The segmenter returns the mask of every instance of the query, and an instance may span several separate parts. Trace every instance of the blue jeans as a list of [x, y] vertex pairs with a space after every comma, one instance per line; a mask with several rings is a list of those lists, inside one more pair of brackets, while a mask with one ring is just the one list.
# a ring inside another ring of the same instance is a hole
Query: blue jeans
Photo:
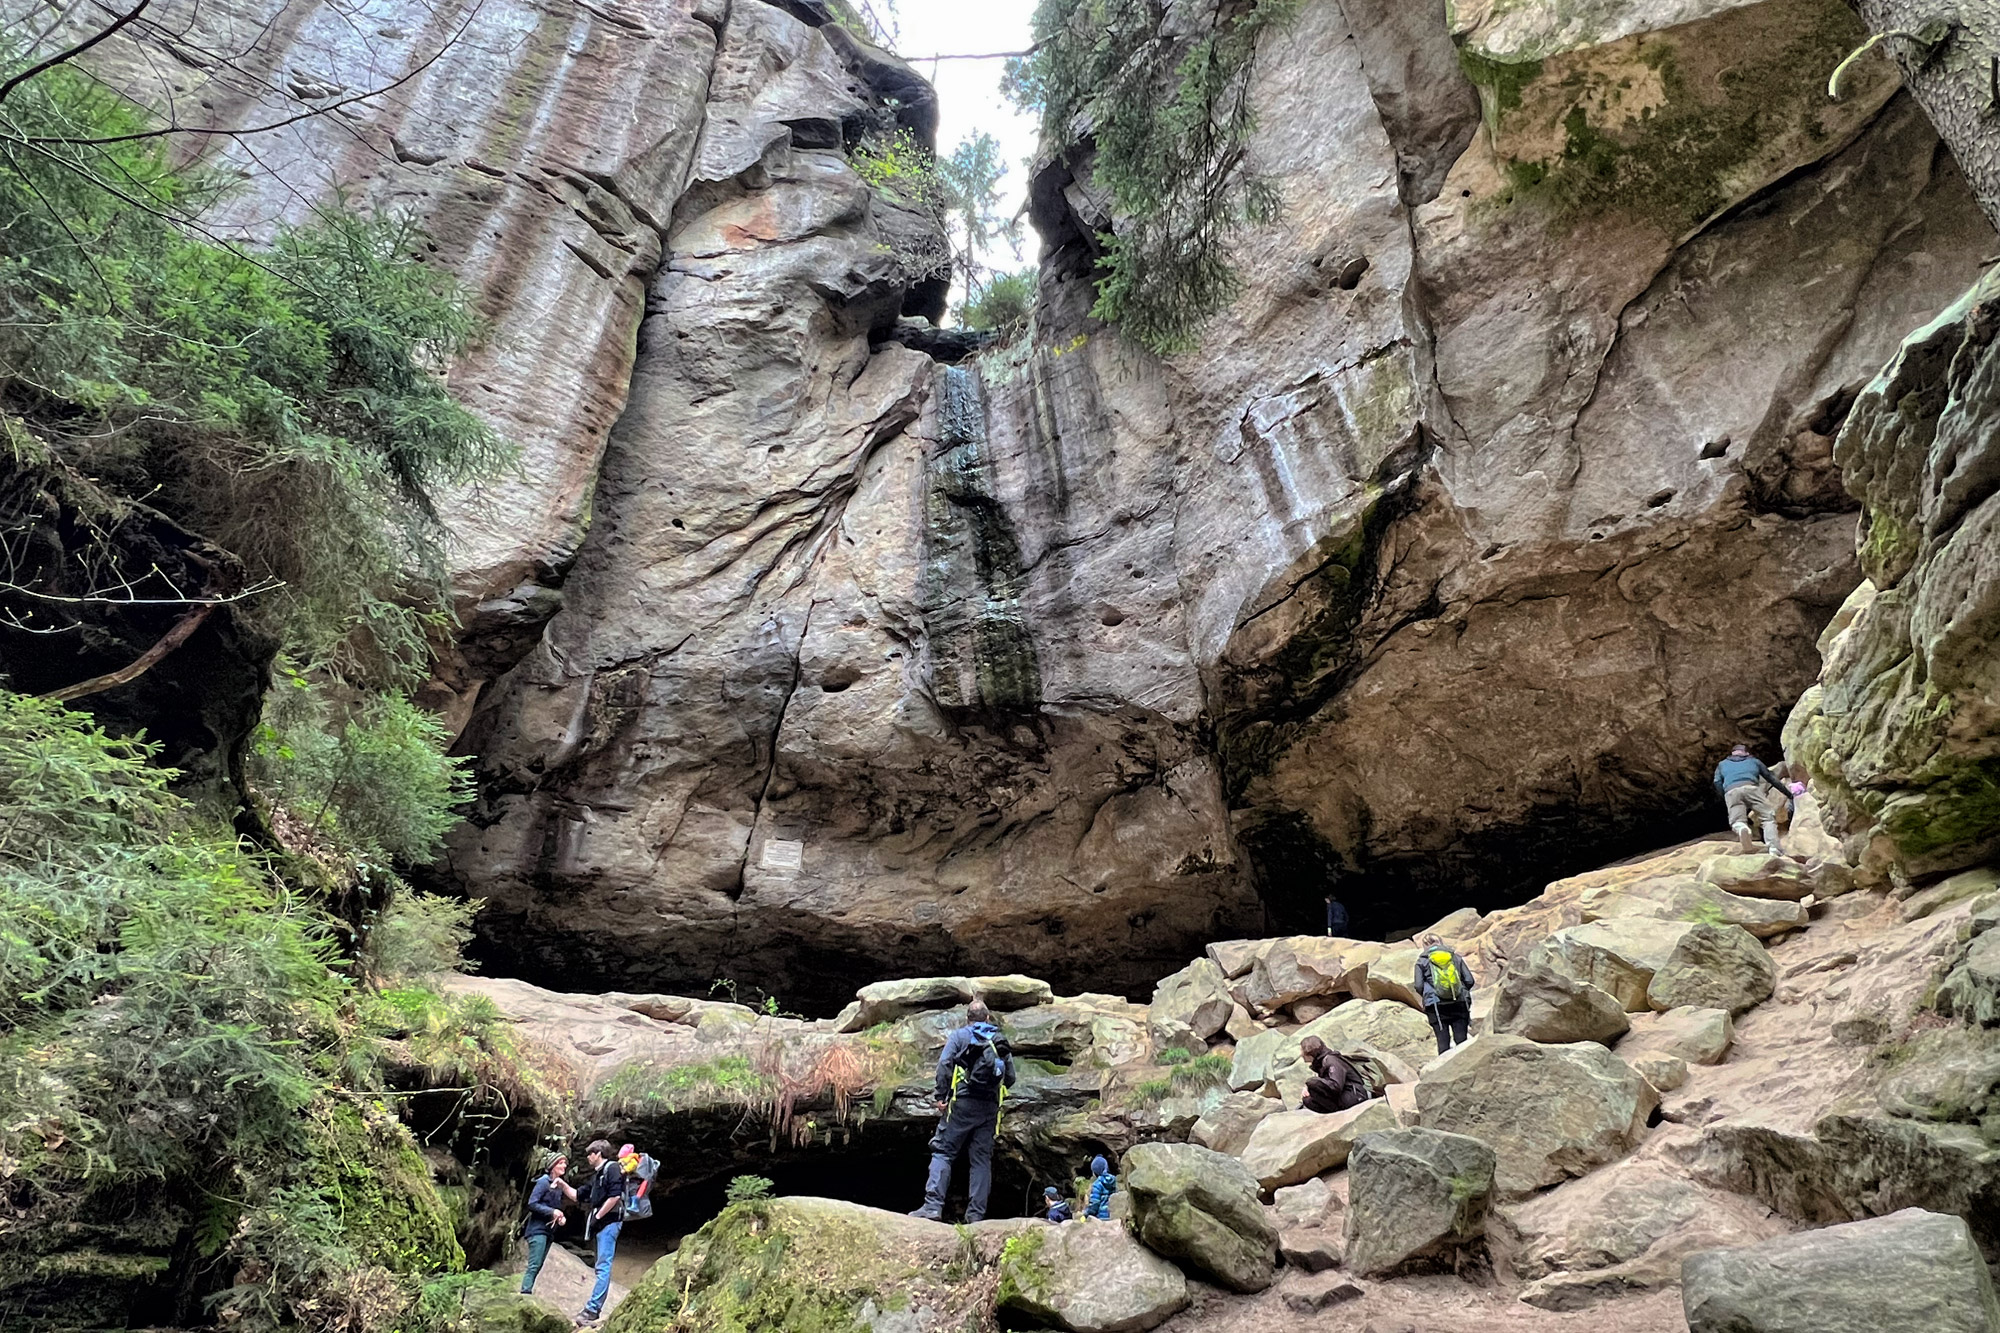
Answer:
[[618, 1236], [622, 1226], [622, 1219], [602, 1223], [596, 1233], [596, 1250], [595, 1283], [583, 1313], [594, 1318], [600, 1314], [611, 1284], [612, 1266]]
[[543, 1266], [551, 1243], [551, 1236], [546, 1233], [527, 1235], [527, 1262], [520, 1289], [523, 1294], [532, 1294], [539, 1273]]

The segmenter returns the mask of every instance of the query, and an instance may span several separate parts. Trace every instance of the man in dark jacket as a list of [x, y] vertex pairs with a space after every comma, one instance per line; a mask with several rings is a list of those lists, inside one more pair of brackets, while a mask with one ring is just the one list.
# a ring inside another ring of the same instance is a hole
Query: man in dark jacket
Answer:
[[599, 1138], [587, 1147], [587, 1161], [593, 1173], [588, 1197], [589, 1217], [586, 1226], [586, 1236], [594, 1234], [596, 1245], [595, 1281], [588, 1301], [576, 1318], [578, 1325], [594, 1325], [600, 1317], [609, 1291], [616, 1246], [623, 1218], [624, 1175], [608, 1141]]
[[558, 1153], [546, 1159], [543, 1172], [533, 1184], [528, 1203], [528, 1218], [522, 1230], [527, 1244], [527, 1262], [520, 1289], [522, 1294], [532, 1294], [538, 1275], [544, 1264], [554, 1233], [566, 1224], [566, 1214], [561, 1210], [564, 1203], [576, 1204], [578, 1197], [576, 1191], [566, 1183], [567, 1157]]
[[1464, 959], [1453, 950], [1446, 947], [1438, 935], [1431, 933], [1422, 937], [1413, 983], [1433, 1028], [1440, 1054], [1468, 1040], [1470, 1008], [1475, 979]]
[[967, 1009], [967, 1023], [950, 1034], [937, 1062], [935, 1096], [942, 1117], [930, 1144], [932, 1151], [924, 1204], [910, 1215], [941, 1221], [954, 1164], [963, 1152], [969, 1159], [968, 1198], [964, 1220], [969, 1223], [984, 1219], [992, 1182], [992, 1157], [1005, 1089], [1014, 1085], [1016, 1075], [1007, 1041], [984, 1003], [976, 1000]]
[[1756, 815], [1761, 821], [1766, 849], [1771, 855], [1782, 855], [1773, 794], [1791, 808], [1793, 799], [1789, 788], [1743, 744], [1737, 744], [1715, 770], [1713, 784], [1724, 803], [1731, 826], [1738, 836], [1739, 850], [1745, 853], [1751, 851], [1751, 815]]
[[1326, 926], [1326, 935], [1331, 936], [1344, 936], [1348, 928], [1349, 915], [1344, 905], [1331, 893], [1325, 896]]
[[1301, 1108], [1321, 1113], [1331, 1113], [1359, 1105], [1370, 1099], [1371, 1093], [1366, 1079], [1342, 1056], [1326, 1047], [1318, 1036], [1307, 1036], [1301, 1044], [1301, 1057], [1312, 1074], [1306, 1084]]

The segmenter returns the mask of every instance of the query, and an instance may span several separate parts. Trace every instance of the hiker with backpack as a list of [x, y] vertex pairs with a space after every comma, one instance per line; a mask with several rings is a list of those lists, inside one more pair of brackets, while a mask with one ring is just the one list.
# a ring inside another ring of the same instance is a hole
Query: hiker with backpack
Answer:
[[520, 1288], [521, 1294], [532, 1294], [555, 1232], [566, 1225], [567, 1218], [561, 1207], [566, 1202], [574, 1206], [578, 1201], [578, 1193], [565, 1180], [568, 1163], [566, 1155], [556, 1153], [545, 1157], [542, 1172], [533, 1184], [528, 1201], [528, 1217], [522, 1228], [527, 1247], [527, 1260]]
[[1306, 1036], [1301, 1043], [1301, 1056], [1311, 1073], [1306, 1084], [1301, 1108], [1324, 1114], [1335, 1112], [1363, 1104], [1375, 1095], [1368, 1077], [1358, 1065], [1357, 1059], [1330, 1050], [1318, 1036]]
[[1795, 808], [1794, 794], [1769, 768], [1751, 754], [1747, 745], [1738, 743], [1716, 767], [1712, 783], [1723, 801], [1732, 830], [1737, 834], [1739, 852], [1748, 854], [1752, 849], [1751, 817], [1754, 813], [1761, 822], [1765, 848], [1772, 855], [1782, 855], [1777, 822], [1777, 809], [1773, 794], [1782, 799], [1788, 812]]
[[992, 1184], [992, 1159], [1005, 1091], [1016, 1083], [1016, 1074], [1008, 1041], [983, 1002], [976, 999], [968, 1006], [965, 1025], [953, 1031], [946, 1041], [936, 1067], [935, 1098], [942, 1116], [930, 1144], [932, 1151], [923, 1205], [909, 1215], [941, 1221], [955, 1162], [962, 1153], [969, 1158], [969, 1178], [965, 1222], [972, 1223], [984, 1219]]
[[1438, 935], [1431, 933], [1422, 937], [1413, 986], [1419, 995], [1436, 1037], [1439, 1055], [1468, 1040], [1471, 1002], [1475, 981], [1467, 964], [1457, 952], [1446, 947]]

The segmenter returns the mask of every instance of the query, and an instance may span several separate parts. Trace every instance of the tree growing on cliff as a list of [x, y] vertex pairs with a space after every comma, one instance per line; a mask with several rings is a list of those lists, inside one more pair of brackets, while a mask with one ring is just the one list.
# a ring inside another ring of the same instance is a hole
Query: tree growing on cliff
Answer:
[[999, 143], [992, 135], [983, 132], [967, 137], [948, 156], [938, 159], [937, 170], [945, 188], [945, 210], [954, 241], [954, 264], [958, 283], [971, 299], [986, 285], [993, 270], [987, 261], [1001, 242], [1014, 250], [1021, 230], [1018, 219], [1001, 216], [999, 186], [1007, 171]]
[[[1257, 121], [1248, 86], [1260, 35], [1294, 14], [1298, 0], [1260, 0], [1228, 5], [1216, 0], [1174, 11], [1188, 23], [1169, 32], [1163, 8], [1151, 0], [1041, 0], [1035, 12], [1033, 53], [1010, 64], [1005, 86], [1018, 103], [1041, 114], [1043, 141], [1089, 163], [1090, 181], [1109, 195], [1112, 227], [1103, 235], [1094, 313], [1159, 354], [1195, 347], [1203, 322], [1231, 299], [1239, 280], [1228, 254], [1228, 239], [1237, 225], [1272, 217], [1276, 198], [1246, 165], [1247, 140]], [[1072, 141], [1084, 125], [1095, 156], [1079, 152]]]

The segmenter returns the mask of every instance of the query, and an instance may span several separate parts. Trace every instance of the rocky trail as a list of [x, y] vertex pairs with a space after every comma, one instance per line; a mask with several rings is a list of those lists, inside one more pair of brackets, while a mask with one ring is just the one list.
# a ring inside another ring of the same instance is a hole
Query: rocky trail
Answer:
[[[1557, 882], [1520, 907], [1437, 923], [1480, 978], [1472, 1041], [1441, 1057], [1408, 985], [1415, 947], [1311, 936], [1221, 942], [1159, 985], [1149, 1006], [1093, 994], [1062, 997], [1026, 976], [927, 978], [869, 984], [838, 1018], [809, 1021], [666, 995], [563, 996], [517, 982], [458, 977], [455, 989], [489, 997], [538, 1048], [570, 1065], [585, 1121], [618, 1126], [666, 1164], [657, 1228], [685, 1237], [639, 1284], [614, 1330], [663, 1329], [663, 1300], [699, 1312], [761, 1301], [766, 1318], [840, 1317], [876, 1330], [952, 1328], [997, 1317], [1010, 1327], [1247, 1329], [1278, 1320], [1312, 1329], [1682, 1329], [1683, 1262], [1701, 1252], [1762, 1246], [1799, 1231], [1916, 1208], [1964, 1216], [1981, 1246], [2000, 1238], [2000, 1159], [1977, 1128], [2000, 1084], [2000, 1046], [1954, 1015], [1995, 999], [1973, 946], [2000, 917], [2000, 877], [1974, 870], [1915, 892], [1860, 887], [1807, 797], [1790, 833], [1794, 857], [1737, 854], [1733, 841], [1701, 841]], [[1024, 1067], [1004, 1117], [998, 1219], [962, 1231], [901, 1216], [921, 1196], [932, 1062], [975, 994], [993, 1006]], [[1393, 1080], [1384, 1097], [1330, 1116], [1301, 1109], [1300, 1040], [1378, 1054]], [[1045, 1180], [1064, 1187], [1100, 1151], [1120, 1164], [1113, 1225], [1003, 1218]], [[773, 1178], [778, 1198], [722, 1209], [713, 1184], [743, 1173]]]

